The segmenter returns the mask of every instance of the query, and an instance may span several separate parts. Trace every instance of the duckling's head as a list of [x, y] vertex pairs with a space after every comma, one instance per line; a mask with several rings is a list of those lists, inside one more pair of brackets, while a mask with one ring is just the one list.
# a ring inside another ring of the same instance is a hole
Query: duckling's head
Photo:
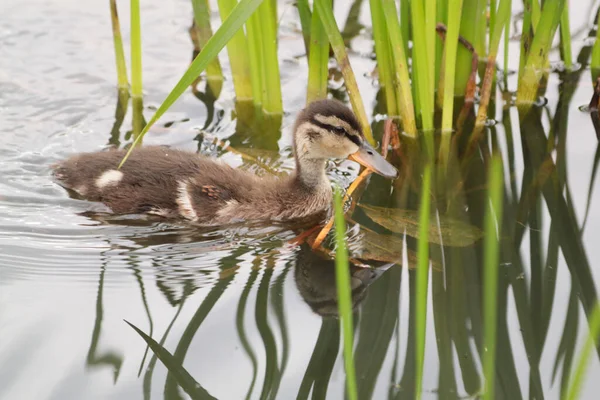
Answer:
[[360, 124], [352, 111], [340, 102], [336, 100], [327, 99], [313, 102], [300, 112], [296, 121], [294, 136], [295, 153], [300, 173], [306, 173], [305, 169], [316, 168], [315, 165], [323, 164], [327, 159], [338, 158], [350, 158], [384, 177], [393, 178], [397, 176], [397, 170], [369, 145], [364, 136]]

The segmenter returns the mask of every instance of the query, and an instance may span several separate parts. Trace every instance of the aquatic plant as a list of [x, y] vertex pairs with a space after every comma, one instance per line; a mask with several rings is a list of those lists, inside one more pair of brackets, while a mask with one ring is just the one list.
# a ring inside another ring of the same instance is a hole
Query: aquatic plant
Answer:
[[[497, 382], [518, 381], [512, 353], [498, 350], [511, 347], [505, 316], [509, 291], [514, 297], [524, 347], [530, 356], [530, 397], [540, 397], [545, 393], [538, 368], [547, 335], [555, 289], [553, 278], [561, 250], [594, 335], [597, 295], [576, 218], [565, 181], [564, 140], [572, 88], [564, 89], [554, 116], [555, 126], [547, 133], [542, 124], [542, 111], [535, 105], [549, 71], [548, 53], [560, 27], [560, 50], [569, 83], [579, 81], [582, 68], [574, 71], [568, 8], [566, 0], [523, 0], [524, 7], [516, 98], [519, 109], [519, 122], [506, 110], [495, 116], [495, 95], [499, 89], [507, 100], [514, 97], [507, 84], [511, 0], [439, 0], [415, 1], [369, 0], [380, 97], [379, 111], [401, 128], [403, 134], [382, 143], [385, 151], [394, 146], [391, 158], [402, 166], [400, 179], [377, 194], [395, 204], [393, 208], [360, 203], [359, 208], [373, 226], [361, 227], [364, 237], [383, 239], [384, 233], [418, 256], [408, 260], [411, 308], [409, 339], [411, 344], [398, 386], [420, 398], [423, 389], [425, 338], [429, 294], [439, 340], [440, 388], [456, 393], [454, 351], [464, 355], [459, 362], [466, 392], [474, 396], [523, 398], [520, 385], [500, 386]], [[219, 0], [219, 10], [223, 23], [212, 36], [206, 28], [199, 54], [135, 140], [134, 145], [203, 71], [216, 77], [217, 55], [227, 45], [237, 102], [252, 102], [260, 112], [279, 114], [283, 113], [277, 54], [277, 23], [274, 2], [257, 0]], [[337, 23], [329, 0], [301, 1], [297, 5], [307, 56], [307, 102], [328, 96], [330, 50], [343, 77], [347, 95], [369, 141], [375, 144], [381, 129], [370, 123], [349, 59], [346, 41]], [[336, 192], [334, 217], [313, 243], [319, 249], [331, 228], [335, 226], [337, 280], [348, 397], [372, 393], [376, 373], [365, 381], [356, 380], [353, 363], [352, 304], [347, 270], [349, 266], [340, 193]], [[532, 228], [529, 241], [533, 252], [541, 253], [542, 198], [547, 203], [551, 221], [547, 258], [531, 259], [531, 282], [523, 282], [524, 264], [519, 253], [526, 225]], [[555, 361], [562, 369], [561, 392], [575, 397], [584, 372], [580, 366], [572, 379], [574, 340], [562, 344]], [[506, 168], [511, 177], [515, 175], [513, 124], [523, 132], [523, 158], [529, 160], [520, 192], [511, 178], [504, 183], [502, 169]], [[600, 41], [581, 50], [576, 62], [585, 66], [590, 58], [594, 80], [600, 70]], [[374, 260], [401, 263], [403, 249], [374, 249], [360, 255]], [[271, 353], [262, 393], [276, 393], [281, 374]], [[381, 328], [388, 340], [375, 355], [367, 354], [359, 336], [360, 357], [382, 362], [393, 335], [388, 325]], [[134, 61], [133, 46], [141, 43], [132, 37], [132, 69], [140, 72], [132, 75], [132, 94], [141, 98], [141, 61]], [[574, 311], [564, 329], [566, 338], [576, 337], [578, 297], [574, 295], [569, 309]], [[313, 356], [324, 353], [323, 344], [338, 332], [324, 321]], [[128, 85], [123, 76], [124, 64], [117, 25], [115, 39], [119, 88]], [[500, 152], [495, 129], [488, 121], [501, 118], [505, 125], [506, 155]], [[193, 1], [196, 25], [209, 24], [203, 0]], [[248, 394], [252, 394], [256, 380], [256, 362], [240, 323], [240, 337], [255, 370]], [[496, 71], [502, 36], [504, 36], [503, 82], [499, 82]], [[266, 327], [260, 332], [265, 348], [273, 348], [272, 334]], [[498, 267], [502, 259], [511, 260], [505, 274], [499, 274]], [[299, 392], [308, 396], [311, 381], [306, 377]], [[482, 293], [466, 293], [469, 285], [483, 286]], [[441, 263], [445, 278], [437, 276], [433, 266]], [[474, 101], [477, 74], [479, 78], [479, 98]], [[363, 193], [368, 200], [379, 199], [371, 192]], [[433, 139], [436, 130], [442, 130], [439, 142]], [[474, 221], [483, 223], [483, 236]], [[510, 243], [501, 240], [505, 234], [511, 237]], [[353, 205], [345, 217], [352, 219]], [[316, 368], [312, 359], [307, 371]], [[483, 375], [477, 370], [481, 359]], [[240, 303], [242, 316], [246, 301]]]
[[343, 344], [348, 397], [352, 400], [358, 400], [357, 392], [356, 379], [353, 352], [353, 313], [352, 306], [348, 254], [346, 246], [346, 224], [343, 209], [341, 190], [334, 190], [335, 235], [336, 241], [336, 276], [338, 305], [343, 338]]

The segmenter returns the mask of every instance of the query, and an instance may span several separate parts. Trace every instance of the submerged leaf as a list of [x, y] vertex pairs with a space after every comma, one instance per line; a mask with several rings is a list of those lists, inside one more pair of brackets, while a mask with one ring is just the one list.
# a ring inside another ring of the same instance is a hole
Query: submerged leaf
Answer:
[[[361, 239], [355, 245], [349, 244], [351, 248], [351, 254], [357, 253], [355, 257], [364, 260], [371, 260], [384, 262], [402, 264], [403, 258], [403, 240], [397, 237], [390, 235], [378, 233], [365, 228], [361, 227], [360, 235]], [[417, 264], [417, 255], [415, 251], [407, 249], [408, 268], [415, 268]], [[430, 260], [433, 269], [441, 271], [442, 269], [441, 265], [436, 260]]]
[[[375, 232], [360, 225], [360, 233], [354, 238], [348, 240], [348, 248], [350, 260], [353, 264], [361, 264], [360, 261], [374, 261], [402, 265], [403, 261], [403, 240], [395, 236]], [[417, 255], [415, 251], [408, 249], [407, 254], [408, 263], [407, 268], [415, 268], [417, 264]], [[336, 252], [324, 247], [317, 247], [315, 250], [325, 256], [333, 259]], [[433, 270], [442, 271], [442, 266], [437, 260], [430, 260]], [[314, 233], [307, 238], [307, 242], [312, 246], [317, 235]]]
[[137, 332], [148, 345], [158, 358], [162, 361], [165, 366], [174, 376], [177, 382], [185, 392], [189, 394], [192, 399], [217, 399], [211, 395], [185, 370], [180, 361], [176, 359], [173, 355], [157, 342], [147, 335], [137, 327], [127, 321], [124, 321]]
[[[483, 232], [477, 227], [452, 218], [440, 216], [438, 227], [437, 218], [431, 218], [429, 230], [429, 242], [447, 246], [465, 247], [471, 245], [483, 236]], [[398, 233], [405, 233], [410, 236], [419, 239], [419, 213], [415, 210], [394, 209], [361, 204], [359, 205], [364, 211], [368, 217], [378, 224], [391, 231]]]

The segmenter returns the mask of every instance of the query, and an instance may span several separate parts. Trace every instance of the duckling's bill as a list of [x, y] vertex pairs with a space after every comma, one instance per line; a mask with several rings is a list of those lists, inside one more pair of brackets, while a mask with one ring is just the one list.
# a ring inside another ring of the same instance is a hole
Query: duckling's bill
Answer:
[[365, 141], [364, 141], [358, 151], [350, 155], [349, 158], [374, 171], [374, 172], [387, 178], [395, 178], [397, 175], [397, 169], [392, 165], [370, 145]]

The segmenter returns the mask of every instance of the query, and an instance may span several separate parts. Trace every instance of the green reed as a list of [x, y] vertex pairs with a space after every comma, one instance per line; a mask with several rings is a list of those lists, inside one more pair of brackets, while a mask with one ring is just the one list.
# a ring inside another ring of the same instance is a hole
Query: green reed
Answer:
[[[536, 100], [541, 79], [546, 72], [547, 60], [548, 53], [551, 48], [553, 38], [556, 31], [562, 15], [566, 0], [546, 0], [536, 25], [533, 12], [532, 21], [535, 27], [535, 31], [531, 45], [528, 49], [524, 63], [522, 76], [520, 76], [517, 93], [517, 103], [527, 106], [530, 105]], [[539, 5], [536, 0], [531, 0], [534, 5]]]
[[142, 82], [142, 69], [141, 28], [140, 5], [139, 0], [131, 0], [130, 4], [131, 30], [131, 95], [133, 116], [132, 114], [133, 136], [137, 139], [144, 128]]
[[[596, 40], [593, 47], [591, 58], [592, 80], [594, 83], [600, 74], [600, 40], [598, 40], [599, 36], [600, 29], [597, 29], [596, 34]], [[600, 12], [598, 18], [596, 22], [597, 27], [600, 22]]]
[[494, 400], [494, 386], [496, 355], [497, 318], [498, 288], [499, 250], [499, 244], [501, 233], [503, 186], [502, 163], [500, 156], [493, 156], [489, 168], [488, 176], [489, 192], [489, 202], [486, 210], [484, 228], [485, 233], [484, 242], [484, 281], [483, 286], [484, 302], [483, 306], [484, 314], [484, 338], [483, 361], [483, 371], [485, 378], [485, 390], [482, 398], [489, 400]]
[[311, 33], [311, 13], [309, 5], [307, 0], [297, 0], [296, 3], [302, 30], [303, 38], [307, 55], [308, 57], [309, 53], [310, 41], [312, 36]]
[[[197, 44], [198, 50], [201, 50], [206, 44], [212, 35], [213, 35], [210, 23], [210, 10], [208, 0], [192, 0], [192, 4], [195, 23], [193, 29], [195, 29], [197, 33]], [[206, 75], [207, 83], [216, 97], [220, 92], [224, 78], [221, 66], [218, 58], [214, 58], [209, 64], [206, 69]]]
[[393, 74], [389, 72], [397, 97], [397, 105], [402, 120], [403, 130], [410, 136], [417, 137], [417, 130], [409, 73], [406, 48], [405, 43], [409, 39], [403, 35], [407, 32], [402, 31], [398, 21], [395, 0], [380, 0], [382, 5], [382, 10], [378, 12], [384, 14], [387, 27], [388, 38], [382, 38], [380, 47], [384, 47], [384, 43], [388, 42], [392, 50], [390, 57], [393, 61]]
[[469, 147], [473, 147], [479, 140], [487, 119], [487, 109], [492, 95], [493, 85], [495, 80], [496, 64], [496, 59], [500, 41], [504, 29], [506, 25], [506, 21], [510, 19], [511, 0], [499, 0], [498, 9], [495, 15], [493, 30], [490, 34], [490, 40], [488, 57], [480, 95], [480, 103], [476, 119], [476, 125], [474, 130], [471, 135], [469, 142]]
[[120, 25], [117, 9], [116, 0], [110, 0], [111, 21], [113, 34], [113, 38], [115, 53], [117, 77], [119, 90], [129, 90], [129, 85], [127, 75], [127, 71], [123, 47]]
[[360, 123], [366, 138], [371, 144], [375, 144], [370, 125], [352, 68], [349, 60], [344, 41], [336, 22], [333, 13], [331, 0], [319, 0], [314, 2], [314, 7], [318, 10], [322, 23], [332, 47], [338, 64], [341, 70], [352, 107]]
[[[463, 0], [462, 13], [461, 13], [459, 34], [473, 45], [474, 49], [481, 58], [485, 53], [483, 45], [484, 43], [483, 38], [480, 38], [480, 32], [479, 25], [481, 25], [480, 20], [485, 19], [486, 0]], [[458, 46], [454, 92], [456, 96], [464, 96], [471, 72], [471, 62], [472, 56], [468, 49], [462, 46]]]
[[579, 361], [577, 362], [575, 371], [570, 381], [567, 391], [563, 394], [562, 398], [569, 400], [576, 400], [580, 398], [579, 395], [586, 372], [590, 357], [600, 342], [600, 305], [597, 305], [592, 314], [589, 324], [589, 333], [579, 355]]
[[434, 67], [434, 60], [430, 58], [432, 54], [428, 48], [432, 44], [427, 41], [429, 31], [435, 27], [428, 24], [425, 18], [425, 2], [411, 2], [411, 8], [413, 44], [413, 81], [416, 86], [416, 98], [415, 105], [417, 109], [417, 114], [420, 115], [422, 129], [430, 132], [433, 128], [433, 119], [434, 105], [433, 101], [434, 89], [433, 85], [434, 79], [432, 70]]
[[329, 43], [326, 31], [324, 29], [318, 9], [314, 9], [311, 17], [309, 49], [308, 57], [309, 63], [309, 68], [307, 94], [307, 103], [327, 97], [328, 77], [329, 72], [328, 68], [329, 54]]
[[140, 5], [139, 0], [131, 0], [130, 4], [131, 28], [131, 62], [132, 66], [131, 77], [131, 93], [133, 97], [142, 97], [142, 62], [141, 39]]
[[569, 10], [568, 3], [564, 7], [560, 22], [561, 55], [564, 63], [565, 69], [570, 70], [573, 64], [572, 57], [571, 34], [570, 29]]
[[438, 96], [443, 95], [442, 108], [443, 112], [442, 117], [442, 144], [440, 148], [440, 156], [447, 161], [450, 150], [450, 142], [453, 125], [454, 98], [455, 76], [458, 47], [458, 40], [463, 0], [449, 0], [447, 10], [447, 30], [445, 42], [444, 57], [443, 75], [439, 83]]
[[248, 41], [248, 49], [250, 66], [251, 78], [252, 95], [255, 106], [262, 107], [263, 78], [262, 57], [263, 50], [262, 47], [263, 46], [261, 29], [260, 24], [259, 13], [257, 11], [251, 15], [246, 24], [246, 29]]
[[[248, 46], [247, 39], [243, 31], [238, 28], [233, 33], [231, 38], [227, 42], [227, 50], [230, 62], [236, 97], [237, 101], [250, 101], [253, 97], [252, 84]], [[222, 28], [233, 12], [244, 1], [237, 2], [237, 0], [218, 0], [219, 10], [223, 24]], [[262, 0], [259, 0], [258, 3], [262, 3]]]
[[432, 176], [432, 167], [428, 164], [424, 167], [423, 178], [423, 182], [421, 190], [421, 196], [419, 216], [419, 236], [417, 252], [417, 273], [416, 282], [417, 290], [415, 311], [416, 315], [415, 320], [415, 336], [416, 340], [415, 344], [416, 364], [415, 390], [417, 399], [421, 399], [424, 362], [427, 310], [427, 301], [429, 273], [429, 233], [431, 201], [430, 196]]
[[283, 110], [281, 92], [280, 75], [277, 54], [277, 21], [273, 1], [267, 0], [260, 5], [256, 13], [260, 19], [261, 34], [262, 40], [262, 57], [263, 63], [262, 67], [263, 79], [263, 95], [262, 102], [264, 111], [270, 114], [282, 114]]
[[[379, 77], [379, 84], [385, 95], [387, 114], [390, 116], [400, 116], [402, 111], [398, 106], [397, 95], [397, 91], [394, 85], [393, 52], [388, 41], [388, 28], [387, 28], [381, 0], [370, 0], [370, 4], [373, 33], [373, 37]], [[397, 20], [395, 14], [391, 16]], [[393, 1], [392, 4], [395, 10], [395, 4]], [[412, 106], [410, 110], [412, 113]]]
[[215, 33], [207, 42], [174, 87], [147, 124], [136, 138], [133, 145], [129, 150], [121, 162], [119, 168], [124, 164], [134, 147], [139, 143], [150, 128], [171, 106], [189, 87], [197, 78], [199, 74], [205, 70], [210, 62], [216, 57], [223, 48], [239, 30], [261, 3], [263, 0], [241, 0], [233, 9], [223, 23]]
[[353, 321], [352, 300], [349, 268], [348, 251], [346, 245], [346, 225], [343, 208], [342, 195], [340, 189], [334, 191], [335, 234], [336, 244], [336, 282], [338, 302], [338, 307], [343, 338], [344, 361], [345, 365], [348, 396], [351, 400], [358, 400], [355, 369], [353, 355], [353, 332], [354, 326]]

